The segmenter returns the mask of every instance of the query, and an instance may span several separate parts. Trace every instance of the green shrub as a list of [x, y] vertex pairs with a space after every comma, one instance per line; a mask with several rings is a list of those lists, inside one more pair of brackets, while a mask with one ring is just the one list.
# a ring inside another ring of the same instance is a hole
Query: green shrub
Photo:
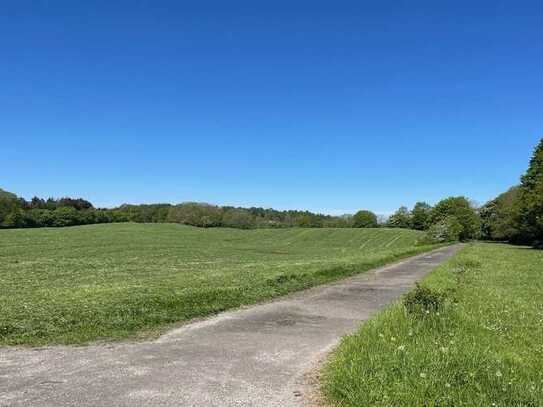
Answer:
[[377, 216], [373, 212], [366, 210], [359, 210], [353, 217], [353, 227], [358, 228], [372, 228], [378, 226]]
[[462, 231], [462, 226], [456, 218], [451, 216], [444, 219], [434, 224], [430, 227], [426, 233], [425, 237], [423, 239], [423, 243], [444, 243], [457, 241], [460, 239]]
[[417, 283], [415, 289], [410, 292], [404, 297], [403, 304], [409, 314], [414, 315], [422, 315], [431, 312], [438, 311], [443, 305], [445, 298], [444, 294], [436, 290], [422, 286]]
[[452, 218], [456, 219], [455, 223], [460, 225], [459, 234], [458, 238], [452, 239], [450, 240], [465, 240], [477, 237], [480, 231], [480, 218], [470, 202], [464, 197], [449, 197], [439, 202], [433, 209], [430, 216], [430, 223], [434, 225], [444, 221], [447, 223], [447, 219]]
[[391, 215], [386, 224], [389, 227], [407, 228], [411, 228], [412, 224], [412, 215], [408, 208], [402, 205], [393, 215]]
[[417, 202], [411, 212], [412, 216], [412, 228], [416, 230], [424, 230], [428, 229], [429, 225], [429, 220], [432, 208], [430, 205], [425, 202]]
[[222, 210], [220, 207], [204, 203], [188, 202], [170, 208], [168, 213], [167, 220], [168, 222], [179, 223], [201, 227], [215, 227], [221, 225], [222, 217]]
[[255, 219], [248, 210], [244, 209], [237, 208], [233, 208], [225, 211], [222, 217], [222, 226], [244, 229], [249, 229], [255, 226]]

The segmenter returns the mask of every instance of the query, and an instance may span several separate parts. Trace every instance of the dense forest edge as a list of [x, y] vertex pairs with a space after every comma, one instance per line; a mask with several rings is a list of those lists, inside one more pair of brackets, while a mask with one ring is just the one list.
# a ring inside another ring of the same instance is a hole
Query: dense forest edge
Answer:
[[261, 228], [308, 227], [364, 228], [385, 226], [426, 231], [426, 241], [431, 242], [446, 242], [459, 240], [482, 239], [532, 245], [540, 248], [543, 243], [543, 138], [534, 152], [527, 171], [521, 178], [521, 183], [480, 207], [465, 197], [447, 197], [433, 206], [425, 202], [419, 202], [411, 209], [401, 207], [385, 221], [381, 221], [377, 215], [367, 210], [361, 210], [353, 215], [334, 216], [297, 210], [286, 210], [282, 211], [257, 207], [246, 208], [214, 205], [206, 203], [187, 202], [176, 205], [168, 204], [146, 204], [138, 205], [124, 204], [115, 208], [95, 208], [91, 202], [80, 198], [44, 198], [33, 197], [29, 202], [13, 193], [0, 189], [0, 228], [62, 227], [89, 224], [127, 222], [150, 223], [177, 223], [200, 227], [228, 227], [246, 229]]

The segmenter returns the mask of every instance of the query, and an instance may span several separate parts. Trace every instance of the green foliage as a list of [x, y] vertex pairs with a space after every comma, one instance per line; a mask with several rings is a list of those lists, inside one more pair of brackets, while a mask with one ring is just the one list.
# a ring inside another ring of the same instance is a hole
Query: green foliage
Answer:
[[460, 223], [457, 218], [453, 216], [449, 216], [431, 225], [427, 231], [423, 240], [426, 243], [442, 243], [458, 241], [460, 238], [463, 230], [463, 226]]
[[462, 240], [472, 239], [478, 236], [480, 229], [480, 220], [477, 213], [468, 200], [464, 197], [449, 197], [439, 202], [432, 210], [430, 216], [430, 222], [432, 225], [439, 224], [443, 225], [443, 222], [451, 224], [451, 218], [455, 218], [461, 226], [459, 237]]
[[167, 220], [168, 222], [185, 224], [188, 225], [202, 227], [215, 227], [221, 225], [222, 215], [222, 209], [216, 206], [204, 203], [189, 202], [174, 206], [169, 209]]
[[374, 228], [378, 226], [377, 216], [373, 212], [366, 210], [359, 210], [353, 217], [353, 227], [358, 228]]
[[14, 228], [59, 227], [112, 222], [124, 222], [128, 220], [127, 216], [118, 210], [100, 209], [95, 209], [90, 202], [80, 198], [75, 199], [66, 197], [58, 199], [50, 198], [46, 200], [38, 197], [34, 197], [28, 202], [14, 194], [8, 193], [0, 189], [0, 227]]
[[426, 230], [430, 225], [430, 216], [432, 208], [430, 205], [425, 202], [417, 202], [414, 207], [411, 213], [411, 220], [412, 228], [416, 230]]
[[[421, 284], [434, 292], [454, 291], [454, 301], [443, 301], [435, 312], [431, 312], [424, 317], [408, 312], [401, 302], [397, 302], [363, 325], [358, 332], [344, 339], [323, 372], [323, 391], [330, 404], [337, 407], [387, 406], [543, 406], [543, 353], [540, 348], [543, 329], [541, 321], [541, 295], [543, 284], [543, 251], [498, 244], [475, 244], [469, 246], [450, 261], [429, 275]], [[458, 270], [462, 270], [463, 278], [458, 280]]]
[[436, 246], [416, 247], [420, 232], [397, 229], [263, 229], [244, 230], [225, 228], [197, 228], [173, 224], [124, 224], [93, 225], [65, 228], [0, 230], [0, 345], [63, 343], [78, 343], [101, 339], [133, 336], [140, 332], [162, 328], [174, 323], [267, 299], [364, 271], [407, 256], [423, 252]]
[[122, 213], [129, 221], [141, 223], [159, 223], [166, 222], [169, 211], [172, 205], [168, 204], [151, 204], [133, 205], [125, 204], [117, 208], [116, 211]]
[[484, 238], [491, 240], [498, 240], [505, 241], [510, 239], [517, 234], [513, 221], [513, 206], [519, 193], [519, 187], [514, 187], [483, 206], [479, 212], [481, 219], [481, 231]]
[[403, 303], [408, 313], [418, 316], [424, 316], [429, 313], [438, 311], [442, 307], [446, 297], [443, 293], [434, 289], [421, 285], [417, 283], [415, 289], [408, 293], [403, 299]]
[[[20, 206], [20, 202], [18, 198], [15, 194], [0, 189], [0, 227], [4, 223], [7, 216], [12, 212], [17, 210]], [[13, 220], [9, 221], [13, 223]]]
[[10, 212], [6, 215], [3, 223], [5, 227], [15, 228], [19, 228], [30, 227], [31, 225], [25, 213], [22, 209], [16, 208]]
[[512, 207], [513, 217], [513, 227], [515, 231], [513, 238], [516, 242], [531, 244], [538, 246], [543, 243], [543, 138], [535, 150], [528, 169], [526, 173], [522, 178], [517, 197]]
[[412, 216], [408, 208], [402, 205], [393, 215], [391, 215], [387, 221], [387, 227], [410, 228], [412, 225]]
[[222, 226], [236, 228], [245, 229], [249, 229], [255, 227], [256, 223], [255, 219], [251, 213], [248, 210], [239, 208], [231, 208], [226, 210], [225, 210], [222, 216]]

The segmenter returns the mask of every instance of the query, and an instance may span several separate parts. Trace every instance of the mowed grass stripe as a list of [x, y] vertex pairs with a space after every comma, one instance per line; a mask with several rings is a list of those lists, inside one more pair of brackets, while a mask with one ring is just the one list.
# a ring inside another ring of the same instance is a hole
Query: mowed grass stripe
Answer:
[[272, 230], [202, 229], [172, 224], [110, 224], [51, 229], [0, 230], [0, 345], [29, 345], [82, 343], [102, 339], [119, 339], [158, 332], [172, 324], [271, 298], [354, 274], [401, 258], [428, 250], [433, 247], [416, 245], [421, 233], [414, 231], [378, 229], [282, 229]]

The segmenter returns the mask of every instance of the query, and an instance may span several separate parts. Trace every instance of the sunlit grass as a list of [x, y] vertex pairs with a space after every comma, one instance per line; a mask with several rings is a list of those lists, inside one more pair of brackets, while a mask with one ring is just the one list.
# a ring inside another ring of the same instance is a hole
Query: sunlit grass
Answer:
[[363, 326], [355, 335], [345, 338], [324, 370], [323, 391], [331, 405], [356, 407], [365, 406], [543, 406], [543, 251], [497, 244], [475, 244], [466, 249], [427, 278], [422, 284], [445, 295], [445, 302], [438, 310], [409, 313], [400, 301]]
[[202, 229], [170, 224], [111, 224], [64, 228], [0, 231], [0, 345], [22, 344], [81, 343], [99, 339], [123, 338], [160, 329], [172, 324], [270, 298], [357, 273], [388, 262], [424, 251], [431, 247], [415, 245], [420, 233], [407, 230], [373, 229], [286, 229], [274, 230]]

